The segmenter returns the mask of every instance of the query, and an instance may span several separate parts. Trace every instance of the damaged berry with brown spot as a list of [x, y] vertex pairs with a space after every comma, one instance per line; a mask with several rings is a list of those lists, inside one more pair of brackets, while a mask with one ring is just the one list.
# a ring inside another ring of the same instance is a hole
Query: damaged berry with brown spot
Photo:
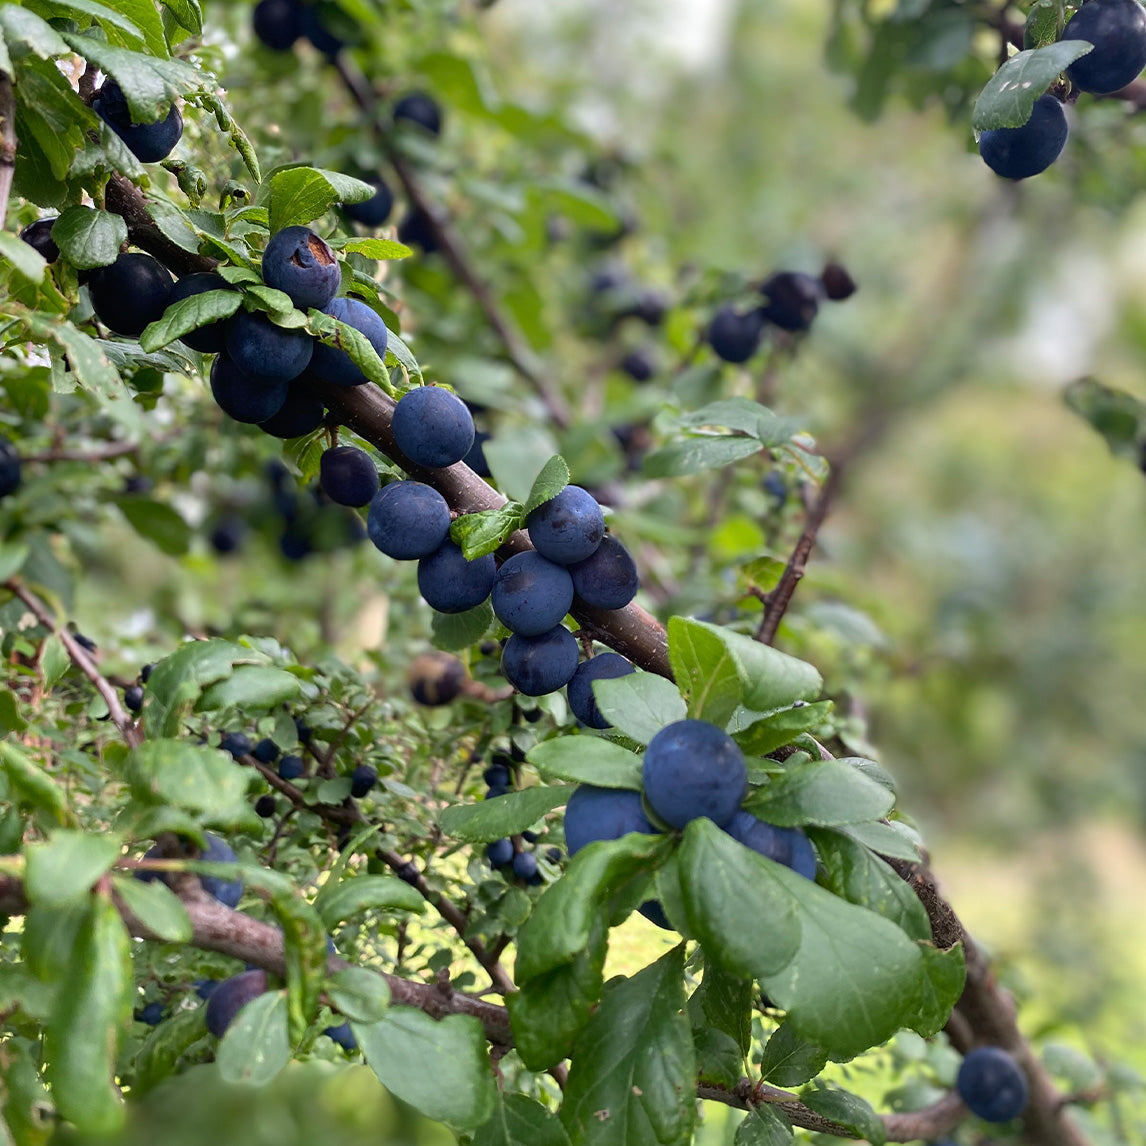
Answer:
[[262, 271], [265, 284], [286, 293], [297, 307], [303, 310], [326, 307], [334, 297], [340, 285], [340, 268], [334, 252], [326, 242], [308, 228], [301, 226], [291, 226], [278, 231], [270, 240], [263, 254]]

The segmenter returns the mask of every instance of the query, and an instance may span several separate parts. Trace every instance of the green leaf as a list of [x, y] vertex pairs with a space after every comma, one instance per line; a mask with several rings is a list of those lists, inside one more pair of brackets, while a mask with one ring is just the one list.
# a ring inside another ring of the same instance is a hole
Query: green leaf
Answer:
[[15, 744], [4, 739], [0, 744], [0, 766], [13, 788], [21, 803], [27, 803], [50, 814], [59, 823], [63, 823], [67, 816], [66, 800], [63, 792], [51, 777]]
[[801, 1038], [795, 1032], [789, 1023], [783, 1022], [770, 1036], [764, 1048], [760, 1069], [761, 1077], [778, 1087], [792, 1087], [808, 1082], [822, 1071], [826, 1065], [829, 1057], [824, 1049]]
[[556, 497], [569, 483], [570, 477], [569, 467], [560, 455], [556, 455], [547, 461], [541, 471], [535, 479], [524, 507], [525, 514], [531, 513], [541, 505]]
[[372, 197], [377, 191], [371, 184], [333, 172], [304, 166], [281, 169], [271, 174], [260, 188], [258, 204], [270, 207], [270, 231], [274, 233], [285, 227], [293, 225], [307, 225], [322, 215], [334, 204], [361, 202]]
[[320, 1003], [320, 995], [326, 979], [327, 949], [326, 930], [315, 908], [302, 897], [294, 887], [272, 894], [271, 905], [283, 933], [285, 950], [288, 1021], [288, 1034], [291, 1045], [296, 1046], [302, 1041], [307, 1029], [317, 1015]]
[[58, 906], [83, 898], [120, 857], [122, 842], [118, 835], [110, 833], [93, 834], [62, 829], [54, 832], [47, 842], [30, 847], [27, 852], [25, 887], [29, 901], [34, 904]]
[[127, 391], [117, 371], [108, 358], [101, 343], [80, 331], [64, 319], [50, 317], [32, 312], [23, 316], [24, 324], [37, 341], [54, 343], [61, 348], [71, 369], [71, 376], [77, 384], [96, 394], [111, 398], [127, 398]]
[[179, 899], [162, 880], [143, 881], [127, 876], [117, 875], [112, 878], [114, 890], [129, 911], [150, 931], [158, 938], [173, 943], [190, 943], [193, 930], [187, 910]]
[[20, 952], [32, 974], [45, 984], [55, 984], [63, 981], [77, 945], [77, 937], [82, 927], [88, 926], [91, 907], [91, 897], [85, 897], [60, 907], [31, 906], [25, 916], [23, 930], [20, 941]]
[[70, 657], [57, 635], [53, 634], [44, 641], [40, 659], [40, 668], [45, 687], [50, 689], [64, 676], [71, 664]]
[[710, 403], [695, 411], [681, 415], [675, 421], [678, 426], [685, 429], [721, 428], [748, 435], [764, 446], [773, 447], [787, 443], [803, 429], [800, 421], [794, 418], [780, 417], [767, 407], [746, 398], [731, 398]]
[[[597, 920], [609, 914], [611, 901], [629, 884], [643, 875], [650, 875], [671, 849], [670, 837], [633, 832], [616, 840], [595, 842], [582, 849], [573, 857], [563, 877], [548, 887], [537, 901], [530, 916], [518, 933], [514, 978], [519, 987], [571, 962], [589, 946]], [[510, 798], [503, 795], [490, 803]]]
[[690, 1022], [694, 1029], [709, 1027], [718, 1029], [731, 1038], [742, 1056], [747, 1056], [751, 1043], [753, 995], [753, 985], [750, 979], [728, 974], [712, 964], [706, 964], [701, 984], [689, 999]]
[[496, 1103], [496, 1090], [481, 1023], [470, 1016], [452, 1015], [438, 1022], [420, 1011], [405, 1007], [391, 1007], [382, 1021], [368, 1024], [352, 1021], [351, 1028], [368, 1064], [386, 1088], [427, 1116], [460, 1130], [477, 1128], [490, 1118]]
[[800, 946], [799, 906], [774, 877], [774, 870], [781, 866], [741, 845], [705, 818], [690, 822], [676, 857], [689, 928], [702, 941], [707, 961], [731, 975], [746, 978], [758, 978], [781, 971], [792, 962]]
[[9, 232], [0, 231], [0, 256], [7, 260], [22, 277], [37, 285], [43, 281], [48, 264], [42, 255], [29, 244]]
[[227, 1029], [216, 1051], [216, 1061], [220, 1076], [226, 1082], [256, 1086], [267, 1085], [290, 1061], [290, 1047], [288, 1039], [288, 1010], [285, 991], [267, 991], [245, 1004]]
[[171, 655], [157, 662], [147, 683], [147, 691], [152, 701], [145, 707], [143, 719], [145, 732], [149, 738], [172, 736], [179, 730], [184, 709], [189, 710], [206, 686], [231, 676], [236, 664], [265, 663], [266, 658], [239, 644], [221, 639], [188, 642]]
[[670, 662], [677, 685], [687, 702], [687, 717], [707, 721], [723, 728], [740, 704], [744, 683], [740, 664], [713, 628], [686, 618], [671, 617], [668, 624], [668, 646]]
[[1146, 427], [1146, 405], [1126, 392], [1108, 387], [1092, 378], [1083, 378], [1073, 382], [1064, 390], [1064, 399], [1068, 407], [1090, 424], [1104, 439], [1113, 455], [1137, 461], [1140, 455], [1143, 432]]
[[[6, 581], [19, 573], [30, 555], [30, 548], [26, 545], [9, 542], [0, 545], [0, 583]], [[29, 245], [21, 243], [24, 247]]]
[[434, 611], [431, 618], [431, 626], [434, 647], [445, 651], [456, 652], [469, 648], [482, 639], [493, 623], [494, 617], [491, 605], [488, 600], [478, 606], [459, 614], [446, 614]]
[[190, 527], [176, 511], [166, 504], [137, 496], [119, 498], [117, 504], [132, 527], [141, 537], [152, 542], [162, 552], [170, 556], [182, 556], [188, 552], [192, 535]]
[[537, 744], [527, 753], [527, 760], [537, 768], [540, 773], [549, 778], [577, 783], [587, 783], [598, 787], [626, 789], [640, 791], [642, 787], [641, 758], [623, 747], [603, 738], [581, 735], [566, 735]]
[[390, 989], [386, 979], [380, 974], [367, 968], [351, 966], [339, 971], [328, 979], [326, 989], [332, 1003], [347, 1019], [359, 1022], [369, 1023], [381, 1021], [389, 1007]]
[[857, 1095], [835, 1087], [829, 1088], [815, 1088], [801, 1093], [801, 1100], [810, 1109], [852, 1131], [855, 1137], [864, 1139], [873, 1146], [883, 1146], [886, 1141], [886, 1132], [882, 1121], [870, 1105]]
[[385, 358], [386, 367], [401, 366], [411, 378], [415, 379], [420, 383], [422, 379], [422, 371], [414, 356], [397, 331], [387, 323], [389, 333]]
[[191, 1010], [179, 1010], [168, 1016], [150, 1032], [136, 1056], [132, 1090], [133, 1095], [140, 1096], [171, 1076], [180, 1060], [192, 1046], [207, 1035], [205, 1023], [205, 1008], [197, 1007]]
[[890, 812], [895, 802], [894, 793], [866, 775], [848, 757], [829, 761], [813, 761], [792, 767], [752, 794], [744, 806], [756, 816], [778, 826], [796, 826], [805, 825], [828, 826], [878, 820]]
[[67, 989], [59, 991], [44, 1037], [45, 1071], [59, 1116], [75, 1124], [80, 1133], [105, 1134], [121, 1129], [124, 1119], [123, 1101], [114, 1083], [117, 1049], [121, 1031], [131, 1012], [131, 998], [134, 987], [128, 932], [109, 897], [96, 895], [78, 932], [65, 976]]
[[278, 705], [297, 699], [301, 691], [301, 679], [288, 671], [270, 666], [254, 665], [239, 665], [230, 677], [210, 685], [203, 691], [195, 705], [195, 711], [204, 712], [232, 707], [245, 711], [268, 710]]
[[0, 29], [8, 47], [20, 45], [43, 60], [68, 54], [68, 46], [52, 26], [38, 16], [17, 4], [0, 4]]
[[134, 797], [145, 803], [166, 804], [208, 816], [228, 816], [234, 814], [237, 804], [246, 809], [248, 773], [227, 754], [217, 749], [184, 740], [156, 739], [147, 741], [132, 751], [127, 767], [127, 777]]
[[371, 238], [358, 238], [350, 240], [341, 245], [341, 250], [347, 253], [357, 253], [374, 260], [382, 261], [407, 258], [413, 254], [412, 249], [404, 244], [394, 240]]
[[705, 435], [690, 437], [670, 443], [647, 455], [643, 465], [645, 475], [652, 478], [684, 476], [726, 466], [759, 452], [763, 446], [754, 438], [741, 435]]
[[530, 827], [549, 811], [566, 803], [574, 789], [563, 784], [528, 788], [474, 804], [453, 806], [444, 810], [440, 817], [441, 830], [448, 836], [469, 843], [485, 843], [522, 832]]
[[1030, 119], [1034, 104], [1056, 78], [1074, 61], [1092, 50], [1093, 45], [1081, 40], [1065, 40], [1040, 48], [1025, 50], [1007, 60], [985, 85], [974, 106], [972, 113], [972, 128], [977, 131], [992, 129], [1020, 127]]
[[203, 27], [200, 0], [160, 0], [163, 6], [168, 9], [182, 27], [193, 34], [197, 35], [201, 33]]
[[762, 1104], [750, 1108], [744, 1119], [737, 1128], [734, 1140], [734, 1146], [792, 1146], [795, 1140], [791, 1126], [786, 1117], [782, 1112], [768, 1105]]
[[421, 913], [425, 910], [425, 901], [417, 890], [396, 877], [380, 875], [358, 875], [338, 881], [327, 880], [314, 904], [328, 930], [365, 911], [387, 911], [400, 910]]
[[966, 977], [965, 953], [961, 943], [944, 952], [922, 942], [918, 946], [924, 963], [918, 999], [908, 1026], [925, 1038], [931, 1038], [945, 1026], [955, 1005], [963, 993]]
[[808, 834], [815, 844], [822, 867], [822, 884], [838, 896], [875, 912], [899, 926], [912, 938], [931, 941], [931, 928], [927, 913], [919, 899], [904, 880], [889, 866], [861, 844], [841, 833], [825, 829], [809, 829]]
[[[800, 701], [795, 705], [784, 708], [759, 719], [752, 719], [760, 714], [741, 711], [736, 717], [745, 717], [752, 722], [737, 727], [731, 734], [746, 755], [763, 756], [780, 747], [790, 744], [802, 733], [814, 729], [824, 722], [830, 714], [833, 707], [833, 701], [810, 703]], [[740, 723], [734, 717], [734, 726]]]
[[845, 826], [842, 830], [844, 834], [855, 840], [879, 855], [914, 862], [920, 859], [920, 848], [913, 840], [917, 838], [913, 831], [895, 820], [888, 824], [876, 821], [872, 822]]
[[236, 291], [222, 289], [203, 292], [181, 300], [168, 307], [163, 316], [147, 326], [140, 336], [140, 345], [146, 352], [152, 352], [211, 322], [230, 317], [242, 306], [243, 295]]
[[683, 978], [684, 947], [683, 943], [631, 978], [613, 980], [606, 986], [600, 1006], [577, 1040], [560, 1115], [574, 1142], [588, 1146], [630, 1146], [634, 1143], [655, 1143], [659, 1146], [687, 1146], [691, 1141], [696, 1119], [695, 1083], [696, 1067], [691, 1031], [684, 1013]]
[[466, 559], [471, 561], [494, 552], [504, 544], [512, 534], [524, 524], [524, 507], [519, 503], [511, 501], [502, 507], [459, 516], [450, 525], [450, 537], [461, 549]]
[[647, 744], [660, 729], [673, 722], [684, 719], [687, 714], [686, 705], [673, 683], [654, 673], [639, 672], [618, 678], [596, 681], [593, 690], [601, 714], [617, 730], [641, 744]]
[[149, 53], [160, 58], [166, 58], [170, 55], [163, 31], [162, 21], [152, 0], [114, 0], [114, 7], [120, 11], [113, 11], [111, 6], [89, 0], [66, 0], [67, 6], [96, 16], [101, 22], [110, 23], [133, 38], [141, 42], [130, 45], [134, 48], [144, 45]]
[[720, 1086], [730, 1090], [736, 1086], [743, 1074], [744, 1059], [734, 1039], [718, 1028], [693, 1028], [694, 1053], [696, 1060], [699, 1082]]
[[[388, 372], [383, 361], [372, 344], [361, 331], [314, 308], [308, 312], [307, 329], [325, 344], [344, 351], [366, 376], [388, 393], [392, 393]], [[392, 339], [388, 337], [387, 358], [389, 356]]]
[[472, 1146], [571, 1146], [569, 1137], [558, 1117], [535, 1100], [523, 1094], [499, 1092], [493, 1116], [476, 1131]]

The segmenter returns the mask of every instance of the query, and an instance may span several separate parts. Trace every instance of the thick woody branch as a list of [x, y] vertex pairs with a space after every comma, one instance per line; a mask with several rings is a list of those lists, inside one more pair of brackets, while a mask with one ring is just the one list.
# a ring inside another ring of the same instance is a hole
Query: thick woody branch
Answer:
[[129, 179], [114, 173], [106, 184], [105, 205], [107, 210], [121, 216], [127, 225], [130, 240], [134, 245], [151, 254], [176, 274], [180, 275], [216, 269], [217, 261], [186, 250], [168, 238], [156, 224], [148, 209], [142, 192]]

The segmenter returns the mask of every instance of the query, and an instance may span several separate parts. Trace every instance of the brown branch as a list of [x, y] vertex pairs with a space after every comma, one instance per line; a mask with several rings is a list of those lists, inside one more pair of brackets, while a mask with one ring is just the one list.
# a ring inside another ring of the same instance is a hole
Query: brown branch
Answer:
[[10, 591], [25, 605], [38, 621], [60, 640], [72, 661], [92, 683], [107, 705], [111, 719], [130, 747], [139, 746], [143, 738], [139, 727], [123, 707], [115, 688], [101, 673], [88, 653], [65, 628], [59, 626], [51, 613], [41, 601], [29, 591], [19, 579], [11, 578], [2, 586]]
[[105, 194], [105, 206], [107, 210], [121, 216], [127, 225], [131, 243], [152, 255], [178, 275], [214, 270], [217, 265], [217, 261], [184, 249], [167, 237], [154, 222], [142, 193], [129, 179], [114, 173], [107, 183]]
[[12, 81], [7, 73], [0, 72], [0, 228], [4, 224], [14, 173], [18, 142], [15, 130], [15, 99]]
[[339, 57], [333, 63], [352, 98], [369, 118], [412, 205], [423, 213], [429, 222], [442, 254], [460, 280], [473, 297], [487, 322], [502, 342], [506, 357], [514, 369], [532, 388], [544, 404], [550, 417], [557, 426], [564, 428], [571, 423], [570, 411], [565, 401], [538, 366], [535, 356], [507, 315], [503, 312], [488, 285], [477, 272], [460, 237], [449, 224], [440, 208], [428, 198], [411, 164], [393, 147], [389, 132], [380, 116], [377, 96], [364, 78], [353, 70], [346, 60]]
[[20, 459], [25, 463], [48, 463], [74, 461], [79, 462], [98, 462], [110, 460], [138, 452], [142, 443], [134, 442], [121, 442], [101, 450], [86, 451], [78, 450], [53, 449], [41, 454], [26, 454]]

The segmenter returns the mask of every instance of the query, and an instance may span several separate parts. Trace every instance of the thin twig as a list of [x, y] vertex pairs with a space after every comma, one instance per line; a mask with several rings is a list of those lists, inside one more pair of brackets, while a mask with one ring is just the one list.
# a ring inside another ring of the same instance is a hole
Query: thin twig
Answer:
[[0, 228], [4, 224], [14, 173], [18, 142], [15, 130], [15, 99], [12, 81], [7, 73], [0, 72]]

